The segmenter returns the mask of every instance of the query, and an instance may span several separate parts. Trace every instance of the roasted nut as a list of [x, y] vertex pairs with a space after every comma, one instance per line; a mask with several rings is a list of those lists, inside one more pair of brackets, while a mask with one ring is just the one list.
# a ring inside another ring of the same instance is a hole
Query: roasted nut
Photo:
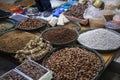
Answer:
[[78, 47], [72, 47], [68, 48], [64, 48], [52, 53], [53, 54], [49, 57], [48, 58], [45, 63], [46, 67], [53, 71], [53, 73], [54, 77], [58, 80], [90, 80], [94, 78], [98, 73], [101, 65], [101, 62], [98, 56], [95, 54], [85, 49], [82, 49]]

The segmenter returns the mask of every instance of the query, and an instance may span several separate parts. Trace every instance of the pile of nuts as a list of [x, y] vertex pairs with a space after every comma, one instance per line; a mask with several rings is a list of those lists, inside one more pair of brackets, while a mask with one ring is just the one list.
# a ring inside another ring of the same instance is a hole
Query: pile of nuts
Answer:
[[19, 74], [14, 71], [11, 71], [7, 73], [7, 74], [0, 78], [0, 80], [25, 80], [27, 79], [23, 77]]
[[88, 50], [77, 47], [67, 47], [62, 49], [61, 49], [52, 53], [50, 57], [48, 57], [45, 63], [45, 66], [51, 70], [53, 71], [53, 73], [54, 77], [58, 80], [90, 80], [94, 78], [94, 77], [98, 75], [101, 65], [101, 61], [99, 57], [94, 53], [89, 51]]
[[18, 71], [19, 70], [25, 74], [30, 77], [34, 80], [37, 80], [46, 73], [48, 72], [43, 69], [41, 69], [43, 68], [38, 65], [30, 61], [28, 61], [24, 63], [17, 67]]
[[33, 19], [27, 18], [29, 19], [24, 20], [19, 23], [18, 28], [23, 29], [34, 29], [38, 28], [43, 27], [43, 25], [46, 23], [42, 20], [40, 19]]
[[42, 38], [38, 37], [36, 37], [35, 40], [30, 40], [26, 45], [24, 48], [25, 49], [19, 50], [15, 53], [17, 53], [15, 56], [15, 58], [19, 59], [20, 63], [21, 62], [25, 60], [30, 59], [37, 61], [35, 60], [39, 60], [43, 58], [52, 48], [52, 46], [48, 43], [44, 41], [43, 40]]
[[68, 16], [72, 16], [80, 19], [84, 19], [83, 16], [85, 10], [88, 6], [88, 4], [76, 4], [78, 5], [73, 5], [70, 9], [65, 12], [64, 14]]

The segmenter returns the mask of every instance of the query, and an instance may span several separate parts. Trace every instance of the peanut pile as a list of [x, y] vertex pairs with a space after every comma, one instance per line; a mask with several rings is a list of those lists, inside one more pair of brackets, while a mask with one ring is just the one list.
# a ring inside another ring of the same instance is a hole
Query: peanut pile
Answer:
[[95, 54], [85, 49], [84, 49], [77, 47], [71, 47], [69, 48], [64, 48], [52, 53], [53, 54], [49, 57], [48, 58], [46, 62], [45, 63], [46, 67], [53, 71], [53, 76], [58, 80], [90, 80], [94, 78], [92, 77], [95, 77], [99, 72], [100, 67], [101, 65], [101, 61], [99, 57]]

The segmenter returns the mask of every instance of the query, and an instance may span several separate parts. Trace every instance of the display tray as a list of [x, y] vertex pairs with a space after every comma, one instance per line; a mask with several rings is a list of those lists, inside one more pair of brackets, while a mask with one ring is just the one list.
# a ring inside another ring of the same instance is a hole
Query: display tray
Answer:
[[[118, 48], [114, 49], [110, 49], [104, 50], [91, 48], [90, 49], [96, 50], [100, 52], [109, 52], [118, 51], [116, 50], [120, 49], [120, 45]], [[101, 29], [99, 28], [87, 28], [89, 29], [79, 31], [79, 34], [85, 33], [85, 32], [97, 29]], [[118, 35], [120, 35], [119, 33], [113, 30], [104, 28], [102, 28], [108, 30]], [[79, 44], [88, 48], [90, 48], [80, 43], [77, 44]]]
[[[0, 32], [0, 36], [8, 31], [16, 29], [16, 24], [17, 22], [15, 20], [11, 19], [4, 19], [0, 20], [0, 22], [1, 26], [0, 25], [1, 29]], [[5, 28], [7, 29], [3, 28], [1, 27], [7, 27]], [[5, 25], [6, 26], [4, 26], [4, 25]]]
[[0, 76], [7, 72], [8, 71], [14, 68], [20, 64], [17, 60], [12, 57], [12, 56], [4, 54], [1, 54], [3, 52], [0, 51]]
[[[90, 80], [97, 80], [99, 77], [103, 72], [105, 68], [105, 62], [103, 58], [100, 54], [101, 53], [99, 53], [95, 50], [91, 49], [81, 45], [75, 45], [73, 46], [67, 46], [55, 48], [45, 56], [42, 62], [42, 65], [46, 67], [45, 63], [48, 58], [52, 55], [52, 53], [64, 48], [69, 47], [67, 48], [71, 47], [75, 47], [76, 46], [80, 48], [85, 49], [96, 54], [99, 58], [101, 62], [101, 67], [100, 65], [99, 73], [92, 79]], [[54, 78], [53, 80], [58, 80]]]
[[[18, 21], [17, 27], [18, 29], [28, 31], [33, 31], [34, 30], [46, 28], [47, 22], [45, 20], [41, 19], [39, 19], [43, 21], [42, 25], [40, 26], [35, 27], [31, 28], [30, 27], [28, 28], [23, 28], [18, 25], [22, 22], [24, 22], [24, 20], [23, 20], [19, 22]], [[31, 22], [31, 24], [32, 24], [32, 23]]]

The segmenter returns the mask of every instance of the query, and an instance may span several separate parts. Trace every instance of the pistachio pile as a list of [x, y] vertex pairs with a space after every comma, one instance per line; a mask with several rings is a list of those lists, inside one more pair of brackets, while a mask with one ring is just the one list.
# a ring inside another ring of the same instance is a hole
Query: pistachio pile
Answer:
[[30, 40], [26, 45], [24, 48], [25, 49], [19, 50], [15, 53], [17, 53], [15, 56], [15, 58], [19, 59], [20, 63], [21, 62], [25, 60], [30, 59], [37, 61], [35, 60], [39, 60], [45, 56], [47, 52], [49, 52], [52, 48], [52, 47], [49, 43], [45, 42], [44, 42], [42, 38], [37, 37], [33, 40]]

